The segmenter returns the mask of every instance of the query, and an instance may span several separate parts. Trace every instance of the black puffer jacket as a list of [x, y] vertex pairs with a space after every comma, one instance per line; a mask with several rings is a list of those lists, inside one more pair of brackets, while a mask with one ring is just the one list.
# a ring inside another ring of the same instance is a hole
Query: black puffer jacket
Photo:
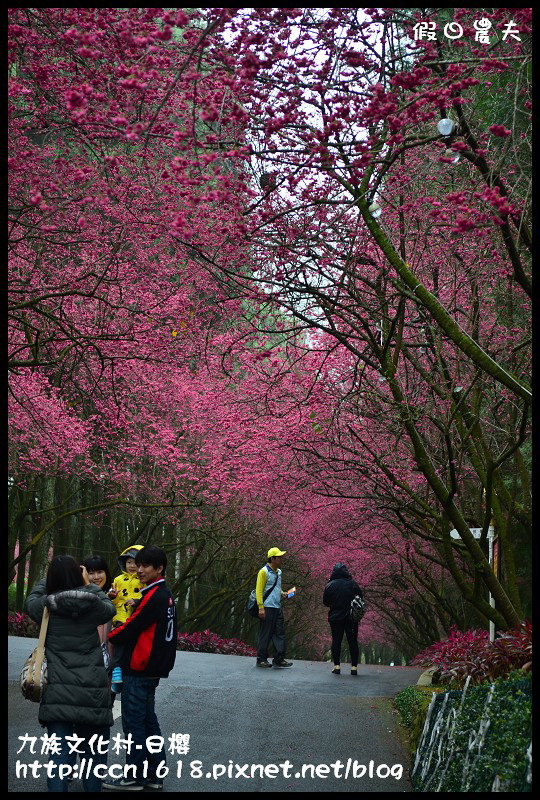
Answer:
[[49, 620], [45, 644], [47, 663], [48, 681], [39, 710], [39, 722], [44, 725], [50, 722], [61, 721], [98, 726], [109, 726], [113, 724], [108, 676], [104, 666], [97, 626], [107, 622], [114, 616], [115, 608], [113, 604], [101, 590], [93, 584], [47, 596], [44, 580], [35, 585], [26, 602], [26, 608], [31, 618], [41, 624], [45, 603], [49, 609]]
[[358, 594], [363, 598], [363, 593], [361, 589], [351, 576], [345, 565], [335, 566], [330, 577], [330, 581], [326, 585], [323, 596], [323, 604], [329, 607], [328, 618], [329, 622], [344, 620], [348, 617], [349, 613], [351, 600]]

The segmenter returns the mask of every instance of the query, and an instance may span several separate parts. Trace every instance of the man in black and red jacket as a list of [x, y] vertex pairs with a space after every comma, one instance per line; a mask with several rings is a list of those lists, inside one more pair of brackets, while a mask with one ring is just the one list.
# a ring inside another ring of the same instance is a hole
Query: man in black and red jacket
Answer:
[[[161, 677], [167, 677], [175, 662], [177, 637], [176, 610], [173, 597], [164, 580], [167, 558], [163, 550], [154, 546], [144, 546], [135, 556], [138, 577], [142, 584], [141, 598], [132, 614], [123, 624], [111, 631], [109, 638], [112, 644], [122, 645], [120, 664], [123, 673], [122, 696], [122, 725], [124, 734], [132, 736], [131, 747], [126, 750], [126, 765], [133, 767], [124, 778], [103, 782], [102, 788], [112, 790], [135, 791], [145, 789], [162, 789], [163, 781], [156, 773], [159, 763], [166, 760], [165, 748], [153, 753], [148, 748], [146, 742], [148, 737], [162, 736], [155, 710], [155, 692]], [[145, 772], [143, 763], [146, 759], [149, 764]]]

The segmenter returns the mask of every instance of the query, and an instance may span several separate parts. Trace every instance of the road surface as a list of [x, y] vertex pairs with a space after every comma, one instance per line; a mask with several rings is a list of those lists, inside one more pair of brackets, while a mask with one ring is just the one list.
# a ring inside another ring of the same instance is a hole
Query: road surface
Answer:
[[[341, 676], [332, 675], [329, 663], [296, 660], [292, 669], [257, 670], [254, 658], [178, 651], [174, 672], [160, 683], [155, 699], [162, 732], [166, 792], [307, 792], [412, 792], [408, 776], [409, 762], [389, 699], [402, 689], [416, 683], [422, 669], [360, 664], [358, 678], [352, 678], [343, 664]], [[9, 699], [8, 728], [8, 792], [46, 792], [45, 754], [41, 752], [44, 743], [39, 739], [45, 732], [37, 721], [38, 705], [23, 699], [17, 681], [24, 661], [37, 640], [9, 637], [8, 685]], [[123, 767], [125, 754], [118, 742], [121, 736], [120, 702], [116, 706], [109, 747], [108, 766], [116, 776]], [[79, 780], [73, 780], [69, 791], [83, 791]]]

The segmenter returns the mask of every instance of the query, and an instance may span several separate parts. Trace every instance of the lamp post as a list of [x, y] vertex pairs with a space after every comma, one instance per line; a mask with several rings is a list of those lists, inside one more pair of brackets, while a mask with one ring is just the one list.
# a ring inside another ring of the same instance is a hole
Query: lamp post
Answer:
[[[488, 540], [488, 559], [490, 567], [496, 574], [496, 567], [498, 567], [498, 546], [497, 549], [497, 562], [494, 566], [494, 539], [497, 546], [498, 544], [495, 536], [495, 532], [493, 522], [491, 522], [488, 528], [487, 534]], [[495, 638], [495, 623], [490, 620], [489, 623], [489, 632], [490, 642], [493, 642]], [[480, 539], [482, 532], [482, 528], [471, 528], [469, 529], [475, 539]], [[461, 539], [461, 537], [456, 529], [452, 529], [450, 532], [450, 536], [455, 539]], [[489, 591], [489, 603], [491, 607], [495, 608], [495, 600]]]
[[444, 152], [444, 157], [450, 159], [454, 164], [460, 161], [460, 154], [450, 148], [450, 146], [457, 132], [457, 126], [454, 121], [447, 117], [442, 117], [437, 125], [437, 131], [443, 138], [443, 142], [447, 145], [447, 149]]

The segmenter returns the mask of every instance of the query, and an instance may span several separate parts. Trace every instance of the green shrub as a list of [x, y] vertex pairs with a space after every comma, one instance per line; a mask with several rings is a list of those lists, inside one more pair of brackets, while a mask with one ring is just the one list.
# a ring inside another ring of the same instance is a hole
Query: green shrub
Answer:
[[[469, 688], [463, 697], [463, 691], [451, 690], [437, 697], [430, 717], [429, 728], [421, 743], [416, 766], [413, 771], [413, 784], [417, 792], [489, 792], [494, 791], [513, 792], [530, 791], [529, 771], [530, 761], [527, 753], [531, 740], [531, 679], [519, 671], [511, 674], [511, 678]], [[437, 735], [431, 742], [431, 734], [436, 723], [439, 729]]]
[[16, 599], [16, 587], [15, 583], [11, 583], [8, 588], [8, 611], [15, 611]]
[[412, 751], [416, 750], [424, 726], [427, 710], [432, 698], [433, 692], [438, 693], [444, 691], [443, 687], [430, 686], [424, 687], [415, 685], [402, 690], [394, 699], [394, 703], [400, 715], [402, 723], [409, 731], [409, 743]]

